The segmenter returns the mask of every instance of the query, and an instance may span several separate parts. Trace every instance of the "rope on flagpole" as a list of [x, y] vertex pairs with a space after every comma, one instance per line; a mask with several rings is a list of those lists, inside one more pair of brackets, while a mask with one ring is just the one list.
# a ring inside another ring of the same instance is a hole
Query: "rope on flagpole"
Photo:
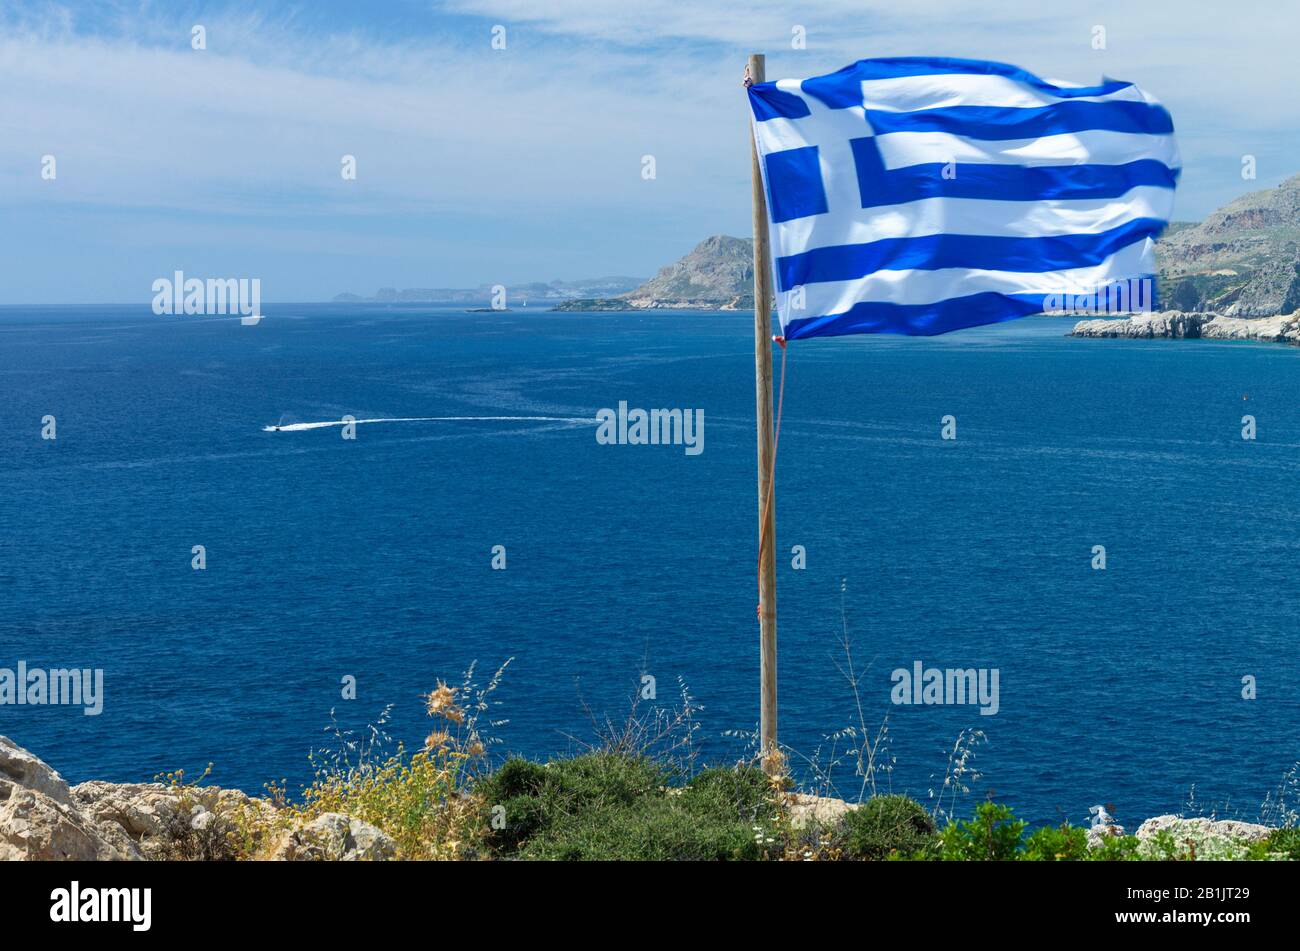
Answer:
[[766, 539], [765, 531], [774, 491], [777, 454], [779, 449], [779, 438], [781, 426], [786, 371], [787, 341], [783, 336], [775, 336], [774, 340], [781, 348], [781, 359], [776, 416], [774, 429], [772, 465], [760, 526], [760, 541], [758, 553], [759, 583], [759, 603], [757, 607], [757, 617], [762, 618], [762, 599], [761, 570], [764, 546]]

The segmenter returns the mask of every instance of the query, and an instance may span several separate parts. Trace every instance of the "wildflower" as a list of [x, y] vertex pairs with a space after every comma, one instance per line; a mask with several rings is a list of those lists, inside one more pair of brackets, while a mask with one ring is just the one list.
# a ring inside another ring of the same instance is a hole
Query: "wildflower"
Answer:
[[436, 689], [426, 696], [426, 711], [431, 716], [440, 716], [452, 722], [461, 723], [464, 719], [464, 714], [460, 707], [455, 703], [457, 689], [449, 686], [439, 679]]
[[441, 730], [435, 730], [425, 739], [424, 749], [427, 751], [433, 751], [451, 742], [451, 736], [447, 731]]

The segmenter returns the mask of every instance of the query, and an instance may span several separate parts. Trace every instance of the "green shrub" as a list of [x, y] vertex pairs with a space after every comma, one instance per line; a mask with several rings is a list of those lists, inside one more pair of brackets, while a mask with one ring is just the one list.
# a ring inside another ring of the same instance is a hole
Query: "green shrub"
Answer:
[[1027, 861], [1078, 861], [1088, 858], [1087, 835], [1086, 830], [1072, 826], [1067, 822], [1058, 827], [1044, 827], [1036, 830], [1025, 839], [1024, 850], [1018, 858]]
[[771, 781], [760, 769], [752, 767], [734, 768], [708, 768], [696, 775], [682, 791], [683, 803], [693, 810], [729, 810], [744, 819], [754, 820], [771, 813], [773, 805], [773, 789]]
[[1300, 861], [1300, 828], [1291, 827], [1276, 830], [1272, 832], [1266, 841], [1268, 857], [1273, 858], [1281, 857], [1293, 861]]
[[971, 821], [959, 820], [951, 822], [940, 833], [940, 856], [945, 861], [1005, 861], [1015, 859], [1026, 823], [1016, 819], [1010, 807], [985, 801], [977, 807]]
[[[680, 860], [759, 859], [779, 851], [781, 843], [773, 830], [774, 799], [769, 779], [758, 769], [707, 769], [679, 790], [664, 788], [670, 773], [646, 758], [609, 753], [593, 753], [541, 765], [514, 758], [478, 784], [488, 847], [495, 855], [547, 860]], [[504, 819], [504, 828], [492, 828], [494, 814]]]
[[616, 806], [627, 806], [658, 791], [668, 777], [661, 767], [644, 758], [603, 753], [593, 753], [567, 759], [555, 760], [543, 765], [520, 758], [510, 759], [495, 772], [479, 781], [475, 790], [482, 799], [486, 832], [485, 841], [490, 851], [500, 855], [514, 854], [527, 841], [550, 828], [566, 817], [578, 813], [599, 813]]
[[596, 861], [757, 860], [772, 854], [780, 847], [776, 841], [766, 843], [768, 827], [761, 823], [756, 834], [752, 825], [739, 820], [734, 812], [689, 807], [684, 795], [648, 798], [634, 807], [615, 807], [584, 812], [566, 817], [527, 843], [519, 853], [522, 858], [540, 860]]
[[886, 795], [873, 797], [845, 815], [844, 822], [844, 850], [852, 858], [868, 860], [884, 860], [890, 858], [914, 858], [932, 844], [935, 834], [935, 825], [929, 813], [916, 801], [901, 795]]
[[1133, 835], [1108, 835], [1103, 837], [1099, 846], [1088, 851], [1086, 858], [1093, 861], [1138, 861], [1139, 840]]

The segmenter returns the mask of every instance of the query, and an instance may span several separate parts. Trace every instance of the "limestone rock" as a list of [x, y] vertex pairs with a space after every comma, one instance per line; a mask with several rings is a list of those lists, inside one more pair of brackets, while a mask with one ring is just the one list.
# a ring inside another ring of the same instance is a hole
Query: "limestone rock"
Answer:
[[396, 845], [390, 837], [374, 826], [339, 813], [326, 813], [285, 834], [270, 856], [274, 861], [376, 861], [392, 859], [396, 853]]
[[1300, 346], [1300, 311], [1291, 314], [1254, 318], [1231, 317], [1216, 313], [1167, 311], [1136, 315], [1120, 319], [1107, 318], [1078, 321], [1070, 336], [1081, 337], [1145, 339], [1171, 338], [1237, 340], [1286, 343]]
[[189, 787], [183, 794], [173, 787], [158, 783], [132, 783], [118, 784], [99, 781], [88, 781], [72, 788], [72, 797], [78, 807], [100, 826], [117, 826], [133, 841], [138, 843], [161, 837], [178, 810], [185, 808], [191, 813], [191, 828], [199, 829], [212, 820], [201, 820], [199, 825], [193, 824], [200, 812], [232, 817], [245, 808], [273, 813], [273, 807], [264, 800], [252, 798], [241, 791], [216, 787]]
[[1158, 832], [1167, 830], [1177, 838], [1185, 835], [1199, 839], [1207, 838], [1241, 840], [1252, 842], [1267, 838], [1273, 830], [1262, 825], [1234, 820], [1214, 820], [1206, 818], [1184, 818], [1172, 815], [1163, 815], [1148, 819], [1141, 824], [1136, 833], [1138, 839], [1144, 842], [1154, 837]]
[[106, 834], [70, 804], [58, 801], [35, 789], [13, 786], [6, 800], [0, 803], [0, 860], [26, 860], [49, 861], [72, 860], [137, 860], [141, 858], [139, 851], [123, 837]]
[[789, 793], [787, 797], [787, 805], [793, 828], [804, 828], [815, 823], [823, 825], [831, 825], [856, 807], [842, 799], [799, 793]]
[[654, 302], [687, 302], [717, 306], [752, 293], [753, 269], [753, 245], [751, 240], [716, 234], [704, 240], [685, 256], [660, 270], [656, 276], [623, 296], [636, 307], [654, 306]]
[[36, 791], [56, 802], [67, 804], [70, 800], [69, 786], [58, 773], [41, 760], [6, 737], [0, 735], [0, 800], [4, 799], [14, 786]]
[[157, 783], [118, 784], [99, 781], [90, 781], [78, 785], [72, 789], [73, 797], [79, 808], [99, 825], [114, 825], [120, 828], [134, 841], [162, 836], [166, 825], [177, 809], [177, 795], [167, 786]]

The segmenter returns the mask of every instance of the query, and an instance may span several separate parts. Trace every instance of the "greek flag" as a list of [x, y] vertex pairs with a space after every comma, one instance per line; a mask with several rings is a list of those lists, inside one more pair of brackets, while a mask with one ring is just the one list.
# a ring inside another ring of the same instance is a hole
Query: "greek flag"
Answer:
[[931, 335], [1053, 310], [1062, 301], [1107, 294], [1113, 302], [1116, 285], [1147, 289], [1145, 300], [1129, 302], [1123, 310], [1150, 309], [1154, 274], [1154, 240], [1170, 220], [1180, 164], [1170, 113], [1132, 83], [1109, 79], [1090, 87], [1058, 85], [1006, 64], [962, 59], [911, 57], [862, 60], [827, 76], [754, 84], [749, 89], [754, 134], [767, 193], [777, 307], [785, 339], [864, 333]]

